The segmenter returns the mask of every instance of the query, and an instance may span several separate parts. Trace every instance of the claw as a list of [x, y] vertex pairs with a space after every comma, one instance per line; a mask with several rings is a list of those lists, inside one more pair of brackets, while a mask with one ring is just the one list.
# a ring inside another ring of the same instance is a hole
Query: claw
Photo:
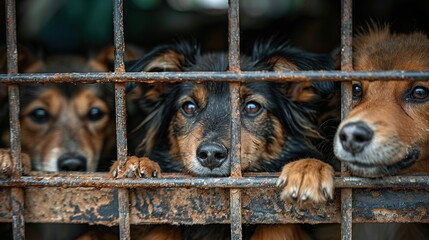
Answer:
[[279, 179], [276, 184], [277, 187], [283, 187], [287, 184], [286, 179]]
[[325, 199], [331, 198], [329, 196], [326, 188], [323, 188], [323, 195]]
[[297, 194], [296, 190], [293, 190], [292, 195], [291, 193], [292, 198], [296, 199], [297, 198]]

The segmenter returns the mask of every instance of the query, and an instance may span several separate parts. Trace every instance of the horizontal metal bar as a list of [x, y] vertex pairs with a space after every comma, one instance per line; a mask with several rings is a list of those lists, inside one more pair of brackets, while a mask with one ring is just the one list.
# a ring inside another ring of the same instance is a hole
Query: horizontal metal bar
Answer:
[[[135, 224], [196, 224], [229, 223], [231, 218], [230, 213], [230, 189], [224, 188], [201, 189], [197, 188], [160, 188], [130, 189], [130, 223]], [[118, 225], [119, 221], [117, 189], [105, 188], [25, 188], [25, 222], [90, 223], [95, 224]], [[242, 199], [242, 222], [246, 224], [295, 223], [304, 222], [313, 224], [322, 223], [341, 223], [341, 216], [339, 196], [340, 190], [336, 191], [334, 200], [322, 205], [310, 206], [304, 206], [294, 203], [286, 203], [280, 199], [280, 190], [272, 188], [249, 188], [241, 189]], [[429, 192], [428, 188], [418, 189], [391, 189], [353, 189], [353, 222], [429, 222]], [[11, 222], [10, 188], [0, 188], [0, 222]]]
[[313, 71], [271, 72], [250, 71], [246, 72], [173, 72], [168, 72], [156, 73], [150, 72], [106, 73], [47, 73], [25, 74], [0, 74], [0, 83], [95, 83], [106, 83], [111, 82], [115, 83], [132, 82], [169, 82], [192, 81], [200, 82], [205, 81], [236, 82], [276, 81], [348, 81], [357, 80], [355, 81], [367, 80], [371, 81], [378, 80], [414, 80], [425, 81], [429, 80], [429, 71], [378, 71], [370, 72], [358, 71], [354, 72], [338, 71]]
[[[190, 187], [203, 188], [276, 188], [277, 177], [273, 176], [257, 176], [238, 178], [225, 177], [223, 178], [196, 178], [185, 175], [179, 177], [175, 177], [144, 179], [110, 179], [105, 177], [93, 176], [36, 176], [14, 177], [6, 179], [0, 179], [0, 187], [61, 187], [68, 188], [85, 187], [108, 188], [186, 188]], [[429, 176], [396, 176], [379, 179], [373, 179], [353, 177], [335, 177], [335, 188], [386, 188], [390, 187], [401, 188], [422, 188], [429, 187]]]

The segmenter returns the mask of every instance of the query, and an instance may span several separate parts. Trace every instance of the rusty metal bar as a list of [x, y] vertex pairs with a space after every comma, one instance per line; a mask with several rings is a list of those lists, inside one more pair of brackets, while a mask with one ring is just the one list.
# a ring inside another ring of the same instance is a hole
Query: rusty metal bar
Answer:
[[[19, 86], [15, 84], [10, 84], [8, 88], [10, 112], [9, 111], [10, 119], [9, 117], [10, 131], [10, 152], [13, 163], [13, 176], [20, 176], [22, 173], [22, 166], [20, 157], [21, 155], [21, 146], [19, 113], [20, 109], [19, 107], [20, 103], [19, 98]], [[8, 74], [16, 74], [18, 71], [18, 55], [16, 29], [16, 4], [14, 0], [6, 0], [6, 27], [7, 57], [7, 70]], [[13, 237], [15, 239], [25, 239], [24, 205], [24, 191], [20, 188], [11, 188], [11, 195], [12, 214]]]
[[[230, 91], [231, 117], [231, 148], [230, 152], [231, 164], [231, 177], [234, 179], [240, 179], [242, 175], [241, 170], [241, 123], [240, 108], [241, 104], [240, 97], [240, 82], [230, 84]], [[239, 10], [239, 0], [228, 0], [228, 42], [229, 46], [228, 50], [229, 72], [240, 73], [240, 55]], [[242, 214], [241, 193], [240, 189], [232, 188], [234, 189], [230, 189], [230, 202], [231, 240], [242, 240]]]
[[[230, 203], [230, 190], [223, 188], [200, 189], [196, 188], [150, 188], [130, 190], [130, 223], [138, 224], [229, 224]], [[117, 189], [113, 188], [25, 188], [25, 223], [32, 222], [91, 223], [111, 226], [119, 224]], [[356, 189], [353, 193], [353, 222], [429, 222], [429, 189], [384, 189]], [[340, 198], [328, 202], [324, 207], [302, 207], [298, 204], [287, 204], [279, 198], [279, 190], [275, 188], [251, 188], [242, 190], [242, 218], [243, 224], [309, 223], [313, 224], [324, 223], [341, 223]], [[0, 218], [0, 222], [10, 222], [11, 218], [9, 189], [0, 187]], [[335, 196], [340, 196], [337, 190]]]
[[[341, 0], [341, 5], [341, 71], [353, 71], [352, 44], [353, 29], [352, 20], [352, 0]], [[353, 205], [352, 190], [353, 189], [347, 188], [345, 189], [341, 189], [341, 213], [342, 217], [341, 226], [341, 240], [352, 240]], [[351, 82], [341, 83], [341, 119], [345, 118], [349, 113], [351, 106]], [[341, 176], [343, 177], [351, 175], [347, 171], [344, 163], [342, 161], [341, 166]]]
[[[204, 188], [238, 188], [242, 189], [251, 188], [276, 188], [277, 174], [271, 174], [256, 176], [237, 178], [232, 177], [214, 178], [201, 178], [193, 177], [183, 174], [164, 174], [165, 178], [145, 179], [114, 179], [87, 174], [78, 176], [70, 176], [66, 174], [51, 176], [45, 174], [38, 176], [29, 176], [15, 177], [4, 179], [0, 179], [0, 187], [54, 187], [73, 188], [84, 187], [107, 188]], [[429, 188], [429, 176], [405, 176], [401, 175], [374, 179], [354, 177], [335, 177], [335, 188], [418, 188]]]
[[[117, 155], [117, 158], [121, 165], [125, 164], [128, 152], [127, 145], [126, 118], [126, 98], [125, 83], [115, 83], [115, 98], [116, 120]], [[123, 0], [113, 0], [113, 7], [114, 55], [114, 60], [115, 74], [125, 72], [124, 57], [125, 51], [125, 47], [123, 23]], [[129, 215], [130, 211], [129, 206], [129, 193], [127, 189], [118, 189], [119, 230], [120, 238], [122, 240], [127, 240], [131, 239], [130, 234], [130, 222]]]
[[0, 83], [15, 83], [19, 84], [26, 83], [113, 83], [140, 82], [146, 82], [150, 83], [157, 82], [175, 82], [192, 81], [201, 82], [206, 81], [229, 82], [254, 82], [261, 81], [284, 82], [300, 81], [304, 82], [313, 81], [360, 81], [364, 80], [373, 81], [397, 80], [420, 81], [429, 81], [429, 71], [374, 71], [372, 72], [358, 71], [349, 72], [345, 71], [305, 71], [275, 72], [243, 71], [241, 72], [145, 72], [131, 72], [101, 73], [97, 72], [85, 73], [46, 73], [24, 74], [0, 74]]

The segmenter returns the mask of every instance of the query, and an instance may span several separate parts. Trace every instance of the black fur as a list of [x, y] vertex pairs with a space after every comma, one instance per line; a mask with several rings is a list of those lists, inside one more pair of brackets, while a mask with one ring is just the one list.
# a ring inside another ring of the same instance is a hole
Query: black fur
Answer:
[[[265, 107], [269, 113], [280, 119], [282, 126], [287, 134], [285, 139], [287, 143], [284, 147], [280, 158], [275, 161], [266, 162], [256, 168], [243, 169], [246, 171], [279, 171], [284, 164], [292, 160], [307, 157], [323, 158], [323, 154], [319, 152], [313, 144], [321, 139], [318, 133], [318, 127], [313, 124], [316, 117], [316, 111], [323, 101], [304, 104], [291, 101], [285, 93], [291, 83], [264, 82], [250, 82], [243, 84], [254, 93], [264, 96], [268, 103]], [[162, 93], [161, 97], [155, 103], [142, 98], [139, 105], [147, 112], [148, 116], [137, 135], [145, 136], [149, 129], [157, 129], [154, 147], [150, 150], [146, 149], [144, 140], [137, 149], [137, 155], [147, 155], [152, 159], [160, 163], [163, 171], [184, 171], [183, 167], [180, 163], [173, 161], [168, 153], [170, 146], [167, 140], [169, 126], [173, 116], [180, 109], [176, 101], [188, 92], [197, 83], [187, 82], [168, 84], [168, 91]], [[246, 71], [272, 71], [275, 63], [269, 60], [274, 57], [282, 57], [293, 63], [302, 70], [329, 70], [334, 68], [334, 62], [330, 55], [318, 55], [305, 52], [271, 40], [264, 43], [255, 44], [251, 57], [241, 56], [241, 70]], [[200, 54], [199, 47], [193, 43], [181, 42], [177, 44], [161, 46], [148, 53], [144, 58], [133, 63], [126, 71], [143, 71], [153, 59], [169, 51], [177, 52], [185, 57], [178, 67], [181, 71], [227, 71], [228, 67], [227, 55], [223, 53]], [[204, 116], [204, 128], [228, 129], [230, 120], [228, 83], [214, 83], [206, 82], [202, 83], [209, 91], [209, 99], [214, 98], [220, 108], [213, 109]], [[313, 83], [313, 88], [320, 94], [330, 94], [335, 91], [333, 84], [328, 82]], [[161, 71], [162, 69], [156, 68], [149, 71]], [[150, 89], [149, 85], [142, 89]]]
[[[182, 161], [177, 161], [177, 156], [170, 155], [169, 131], [168, 126], [172, 126], [173, 135], [181, 135], [192, 134], [192, 129], [196, 126], [202, 126], [204, 140], [216, 142], [222, 141], [229, 133], [231, 116], [229, 85], [225, 83], [204, 82], [199, 84], [205, 87], [208, 97], [207, 109], [203, 109], [195, 118], [189, 119], [185, 128], [177, 127], [174, 119], [177, 112], [181, 111], [179, 101], [184, 96], [188, 96], [197, 83], [191, 82], [179, 82], [181, 83], [165, 84], [163, 90], [155, 101], [144, 98], [139, 100], [140, 107], [148, 117], [144, 121], [138, 130], [130, 137], [139, 139], [140, 143], [136, 150], [137, 155], [145, 155], [160, 164], [162, 171], [167, 172], [181, 172], [186, 171]], [[260, 164], [243, 169], [243, 171], [280, 171], [285, 164], [291, 161], [307, 157], [322, 159], [329, 154], [321, 151], [332, 152], [325, 145], [326, 140], [317, 125], [319, 114], [318, 110], [326, 103], [323, 99], [332, 99], [328, 97], [337, 91], [337, 85], [326, 82], [314, 83], [312, 87], [315, 93], [320, 97], [311, 102], [305, 103], [293, 101], [289, 98], [287, 91], [294, 83], [264, 82], [248, 82], [241, 84], [253, 94], [263, 96], [266, 102], [263, 106], [268, 116], [266, 121], [256, 129], [253, 125], [255, 120], [242, 114], [242, 128], [264, 139], [268, 142], [273, 141], [273, 118], [278, 119], [285, 133], [284, 138], [285, 143], [280, 153], [276, 159], [259, 159]], [[301, 70], [330, 70], [334, 68], [334, 60], [328, 55], [318, 55], [309, 53], [289, 47], [285, 44], [270, 40], [264, 43], [256, 43], [251, 56], [241, 55], [241, 71], [273, 71], [276, 63], [273, 59], [280, 57], [294, 64]], [[136, 72], [145, 70], [152, 71], [170, 71], [162, 68], [145, 69], [153, 60], [169, 51], [177, 52], [183, 58], [178, 67], [179, 71], [228, 71], [228, 65], [227, 54], [221, 53], [201, 54], [197, 45], [183, 42], [177, 44], [158, 47], [149, 53], [142, 59], [128, 66], [127, 72]], [[185, 227], [183, 231], [183, 239], [229, 239], [229, 226], [216, 225], [214, 226], [199, 226]], [[254, 227], [244, 229], [245, 239], [249, 239]], [[147, 92], [153, 89], [153, 85], [143, 85], [143, 91]], [[230, 171], [218, 173], [211, 176], [228, 176]], [[196, 171], [193, 175], [206, 176], [211, 175]], [[153, 140], [153, 146], [148, 146], [148, 140]], [[144, 137], [154, 132], [147, 140]]]

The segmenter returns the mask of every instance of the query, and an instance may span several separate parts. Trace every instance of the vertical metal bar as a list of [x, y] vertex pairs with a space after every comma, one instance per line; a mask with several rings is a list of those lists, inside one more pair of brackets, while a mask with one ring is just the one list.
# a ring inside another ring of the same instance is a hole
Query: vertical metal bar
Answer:
[[[240, 107], [240, 83], [230, 84], [230, 89], [231, 97], [230, 102], [232, 110], [231, 127], [231, 151], [230, 155], [231, 159], [231, 177], [238, 178], [242, 177], [241, 172], [241, 132], [240, 128], [241, 124]], [[240, 48], [239, 21], [239, 0], [229, 0], [228, 11], [228, 33], [229, 49], [228, 53], [229, 67], [229, 71], [236, 72], [240, 72]], [[231, 232], [231, 240], [242, 240], [242, 223], [241, 200], [241, 190], [237, 189], [230, 189], [230, 210]]]
[[[22, 172], [21, 156], [19, 110], [20, 110], [19, 91], [19, 86], [15, 84], [12, 84], [8, 86], [10, 113], [9, 124], [10, 122], [10, 151], [13, 162], [13, 176], [20, 176]], [[14, 0], [6, 0], [6, 22], [7, 60], [7, 72], [10, 74], [16, 74], [18, 71], [18, 55], [16, 29], [16, 10], [15, 8], [16, 4]], [[13, 232], [13, 239], [25, 239], [24, 207], [24, 193], [22, 188], [12, 188], [11, 191], [12, 218]]]
[[[352, 54], [352, 28], [353, 30], [352, 21], [352, 0], [341, 0], [342, 8], [341, 31], [341, 71], [353, 71]], [[353, 211], [352, 204], [352, 189], [341, 189], [341, 210], [342, 214], [341, 235], [342, 240], [352, 240], [352, 215]], [[342, 119], [346, 117], [350, 110], [351, 106], [351, 82], [346, 82], [341, 84], [341, 90], [342, 98], [341, 115]], [[344, 163], [341, 166], [341, 176], [348, 176], [349, 174], [346, 169]]]
[[[121, 83], [122, 84], [115, 84], [115, 98], [116, 120], [117, 153], [117, 157], [121, 165], [125, 164], [128, 150], [127, 149], [126, 113], [126, 99], [125, 84]], [[125, 48], [123, 24], [123, 0], [113, 0], [114, 46], [114, 59], [115, 73], [125, 72], [124, 59]], [[119, 189], [118, 192], [119, 230], [121, 240], [130, 240], [129, 197], [129, 193], [127, 189]]]

